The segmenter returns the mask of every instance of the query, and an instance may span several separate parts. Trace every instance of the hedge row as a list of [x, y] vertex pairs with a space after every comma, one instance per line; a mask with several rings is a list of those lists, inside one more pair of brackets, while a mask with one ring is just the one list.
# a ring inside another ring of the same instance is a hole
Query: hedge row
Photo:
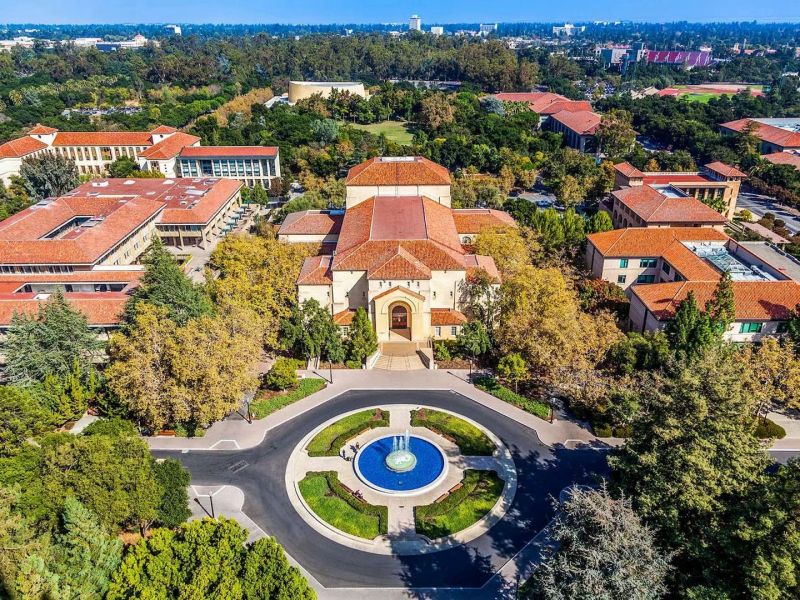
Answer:
[[543, 419], [549, 420], [551, 415], [551, 408], [547, 403], [525, 397], [499, 384], [494, 377], [481, 376], [475, 378], [473, 382], [476, 387], [496, 397], [501, 400], [522, 409]]
[[277, 393], [258, 397], [251, 403], [250, 408], [251, 412], [256, 419], [261, 419], [278, 410], [321, 390], [326, 387], [326, 383], [323, 379], [310, 377], [301, 379], [297, 387], [285, 393]]
[[[378, 518], [378, 530], [380, 535], [386, 535], [388, 532], [388, 507], [380, 505], [373, 505], [356, 497], [342, 485], [338, 478], [338, 474], [334, 471], [317, 472], [316, 474], [322, 475], [326, 480], [332, 492], [338, 497], [344, 501], [353, 509], [364, 514]], [[310, 473], [307, 475], [312, 475], [316, 473]]]

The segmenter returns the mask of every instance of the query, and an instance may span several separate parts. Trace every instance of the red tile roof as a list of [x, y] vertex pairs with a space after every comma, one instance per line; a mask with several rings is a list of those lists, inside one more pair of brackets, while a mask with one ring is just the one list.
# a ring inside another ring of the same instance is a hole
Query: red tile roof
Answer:
[[602, 119], [600, 115], [586, 110], [572, 112], [563, 110], [549, 116], [574, 132], [579, 135], [589, 135], [594, 134]]
[[152, 137], [150, 132], [125, 132], [121, 131], [109, 132], [57, 132], [52, 146], [148, 146], [152, 145]]
[[27, 133], [34, 135], [47, 135], [55, 133], [59, 130], [58, 129], [46, 126], [41, 124], [42, 123], [38, 123]]
[[139, 157], [151, 160], [165, 160], [173, 158], [179, 154], [186, 146], [190, 146], [199, 142], [201, 138], [181, 132], [176, 132], [139, 153]]
[[330, 211], [308, 210], [288, 214], [281, 226], [278, 233], [280, 235], [322, 235], [339, 234], [344, 216], [343, 212], [330, 213]]
[[449, 172], [446, 168], [423, 157], [375, 157], [351, 168], [346, 179], [346, 184], [354, 186], [400, 185], [450, 185], [451, 181]]
[[[119, 324], [125, 305], [129, 298], [128, 294], [115, 292], [105, 293], [67, 293], [63, 295], [71, 306], [85, 315], [90, 325], [111, 327]], [[27, 298], [18, 298], [19, 294], [0, 294], [0, 326], [9, 326], [14, 314], [35, 315], [44, 301], [35, 298], [34, 293]]]
[[407, 288], [403, 286], [395, 286], [375, 296], [372, 300], [377, 300], [397, 291], [401, 291], [406, 294], [410, 295], [424, 301], [424, 296]]
[[96, 269], [66, 273], [26, 274], [0, 275], [0, 294], [16, 293], [29, 283], [35, 289], [38, 284], [62, 285], [69, 284], [87, 284], [124, 283], [129, 286], [137, 283], [144, 273], [143, 268], [132, 268], [107, 270]]
[[47, 145], [31, 137], [24, 137], [11, 140], [1, 145], [0, 146], [0, 159], [5, 158], [21, 158], [39, 150], [47, 148]]
[[549, 92], [539, 92], [517, 93], [502, 92], [494, 95], [495, 97], [504, 102], [527, 102], [531, 110], [541, 115], [550, 115], [562, 111], [567, 111], [571, 112], [580, 111], [591, 111], [591, 104], [587, 101], [573, 101], [561, 95]]
[[180, 153], [181, 158], [209, 158], [213, 157], [217, 158], [232, 157], [272, 157], [277, 156], [280, 148], [273, 146], [212, 146], [206, 147], [202, 146], [184, 147]]
[[639, 179], [644, 177], [644, 173], [626, 161], [615, 165], [615, 170], [617, 171], [627, 178], [639, 178]]
[[501, 277], [493, 258], [489, 256], [470, 254], [466, 254], [464, 257], [464, 263], [466, 267], [468, 277], [472, 275], [479, 270], [485, 271], [491, 278], [499, 282]]
[[[757, 321], [776, 320], [787, 320], [796, 306], [800, 303], [800, 284], [789, 280], [765, 282], [755, 281], [734, 281], [732, 284], [734, 295], [735, 316], [737, 320], [753, 320]], [[667, 283], [634, 285], [630, 289], [659, 320], [665, 320], [673, 317], [680, 302], [687, 297], [689, 292], [693, 292], [700, 308], [704, 307], [707, 301], [711, 299], [717, 286], [716, 282], [689, 281]]]
[[444, 326], [461, 325], [467, 322], [467, 319], [465, 315], [459, 311], [451, 309], [441, 308], [431, 308], [431, 326]]
[[328, 255], [322, 255], [306, 258], [303, 264], [296, 283], [299, 285], [329, 285], [333, 284], [331, 270], [332, 257]]
[[789, 152], [776, 152], [762, 157], [773, 164], [780, 165], [784, 164], [792, 166], [796, 169], [800, 170], [800, 154], [791, 153]]
[[343, 326], [350, 326], [356, 311], [355, 309], [346, 309], [342, 311], [333, 315], [333, 320], [336, 325]]
[[472, 234], [479, 233], [481, 230], [494, 227], [511, 226], [516, 226], [514, 219], [507, 212], [491, 209], [453, 209], [452, 214], [458, 234]]
[[701, 184], [719, 184], [722, 182], [717, 182], [710, 179], [697, 172], [692, 173], [645, 173], [643, 179], [643, 184], [657, 185], [672, 184], [676, 185], [700, 183]]
[[609, 258], [640, 257], [660, 257], [667, 248], [676, 242], [707, 241], [726, 241], [730, 238], [725, 234], [713, 228], [677, 227], [667, 228], [635, 228], [619, 229], [587, 235], [587, 239], [600, 253]]
[[719, 161], [716, 161], [705, 165], [705, 168], [721, 175], [724, 177], [746, 177], [747, 174], [732, 166], [726, 164]]
[[177, 129], [173, 127], [164, 125], [160, 125], [151, 131], [150, 133], [160, 135], [169, 134], [177, 132]]
[[647, 185], [618, 189], [611, 194], [621, 203], [626, 206], [648, 224], [666, 223], [703, 224], [723, 224], [727, 221], [724, 216], [695, 198], [691, 197], [670, 197]]
[[800, 132], [795, 132], [768, 124], [759, 122], [751, 119], [745, 118], [721, 124], [720, 127], [742, 133], [750, 123], [754, 124], [752, 135], [762, 140], [784, 148], [800, 148]]

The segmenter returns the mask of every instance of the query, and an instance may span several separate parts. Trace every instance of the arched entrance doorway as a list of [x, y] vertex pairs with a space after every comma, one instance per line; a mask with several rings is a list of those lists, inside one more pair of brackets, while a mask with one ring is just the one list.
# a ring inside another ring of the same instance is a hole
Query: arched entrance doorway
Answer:
[[407, 304], [400, 302], [392, 304], [389, 309], [390, 329], [390, 334], [393, 333], [407, 339], [411, 339], [411, 313]]

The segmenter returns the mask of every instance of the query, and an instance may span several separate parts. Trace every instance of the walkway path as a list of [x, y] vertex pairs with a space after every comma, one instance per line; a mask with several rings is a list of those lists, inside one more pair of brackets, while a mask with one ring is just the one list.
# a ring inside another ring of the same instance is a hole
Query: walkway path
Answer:
[[[453, 390], [484, 406], [509, 417], [535, 431], [541, 441], [548, 446], [563, 445], [570, 447], [585, 444], [604, 447], [620, 445], [621, 440], [609, 439], [599, 440], [586, 428], [577, 423], [557, 416], [553, 423], [548, 422], [498, 399], [478, 389], [467, 381], [467, 370], [420, 370], [399, 372], [376, 370], [340, 370], [332, 372], [334, 381], [321, 391], [250, 424], [241, 417], [235, 414], [209, 428], [203, 438], [151, 437], [146, 439], [153, 450], [181, 450], [192, 449], [225, 450], [250, 448], [259, 445], [270, 430], [350, 389], [431, 390]], [[315, 375], [310, 372], [304, 372], [311, 377]]]

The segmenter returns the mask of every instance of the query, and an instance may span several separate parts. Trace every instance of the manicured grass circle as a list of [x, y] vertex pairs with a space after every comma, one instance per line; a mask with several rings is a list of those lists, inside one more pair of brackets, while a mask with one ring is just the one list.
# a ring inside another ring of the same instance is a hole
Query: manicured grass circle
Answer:
[[318, 433], [314, 437], [307, 445], [306, 449], [310, 457], [327, 456], [337, 456], [346, 442], [364, 431], [378, 427], [389, 427], [389, 413], [380, 409], [369, 409], [345, 417], [326, 427]]
[[417, 427], [425, 427], [429, 429], [452, 439], [464, 456], [491, 456], [495, 449], [495, 445], [487, 435], [474, 425], [460, 418], [445, 412], [426, 408], [418, 410], [411, 411], [411, 425]]

